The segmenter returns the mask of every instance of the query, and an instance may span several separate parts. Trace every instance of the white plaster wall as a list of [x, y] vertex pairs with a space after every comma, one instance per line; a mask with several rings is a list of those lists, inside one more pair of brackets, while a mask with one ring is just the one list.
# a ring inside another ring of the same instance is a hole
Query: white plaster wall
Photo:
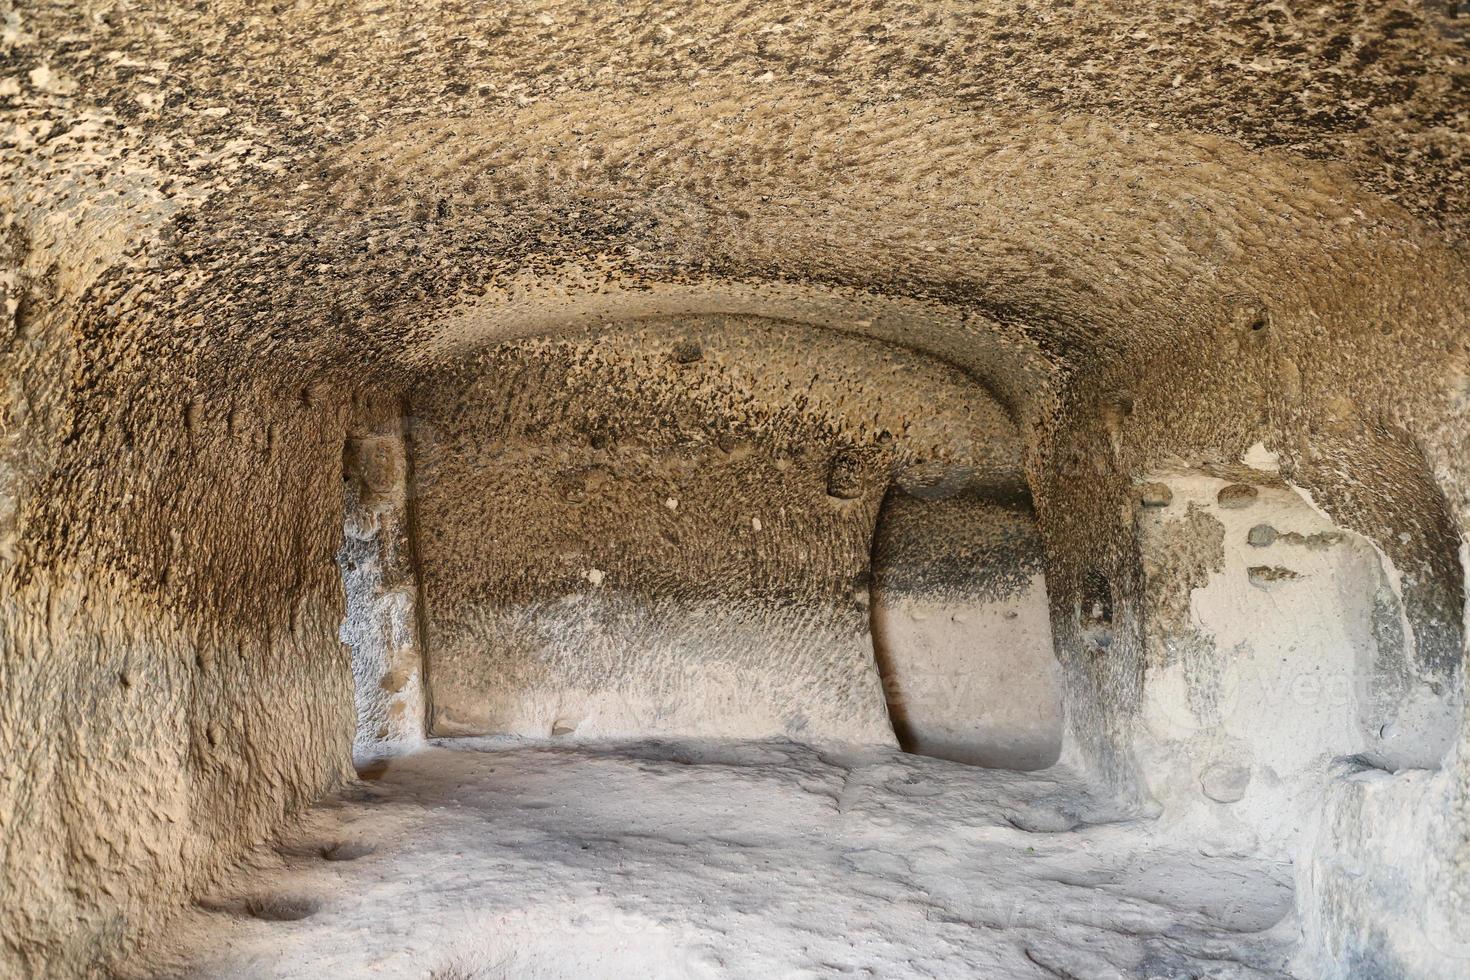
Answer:
[[[1362, 976], [1470, 977], [1470, 911], [1461, 887], [1465, 874], [1462, 793], [1455, 780], [1463, 763], [1463, 740], [1456, 742], [1436, 770], [1414, 769], [1390, 773], [1375, 768], [1345, 773], [1330, 785], [1321, 812], [1312, 824], [1298, 861], [1297, 908], [1302, 940], [1296, 963], [1301, 974], [1348, 980]], [[1470, 545], [1460, 543], [1460, 564], [1470, 578]], [[1469, 599], [1463, 615], [1470, 624]]]
[[1470, 978], [1470, 919], [1454, 890], [1460, 874], [1452, 856], [1457, 843], [1452, 760], [1440, 770], [1413, 769], [1392, 773], [1373, 768], [1339, 772], [1327, 785], [1321, 808], [1307, 824], [1303, 846], [1296, 857], [1296, 906], [1302, 944], [1296, 959], [1298, 975], [1348, 980], [1370, 977]]
[[[1386, 638], [1412, 643], [1390, 620], [1402, 617], [1392, 578], [1368, 542], [1335, 526], [1295, 492], [1283, 486], [1255, 486], [1255, 497], [1235, 506], [1222, 506], [1219, 493], [1233, 482], [1192, 472], [1155, 475], [1172, 492], [1169, 504], [1139, 509], [1140, 544], [1147, 577], [1179, 576], [1192, 564], [1197, 585], [1188, 594], [1186, 619], [1177, 598], [1150, 587], [1150, 642], [1136, 752], [1147, 787], [1169, 819], [1194, 823], [1215, 847], [1260, 846], [1289, 855], [1319, 812], [1333, 772], [1373, 765], [1395, 768], [1434, 763], [1452, 738], [1458, 706], [1451, 693], [1432, 689], [1426, 680], [1414, 676], [1408, 649], [1380, 649]], [[1251, 543], [1252, 529], [1264, 526], [1273, 530]]]

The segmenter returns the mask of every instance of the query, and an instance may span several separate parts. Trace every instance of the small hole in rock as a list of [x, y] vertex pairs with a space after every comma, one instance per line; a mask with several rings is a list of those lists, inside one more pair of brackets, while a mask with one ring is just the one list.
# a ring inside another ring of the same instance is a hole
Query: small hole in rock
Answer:
[[245, 901], [243, 905], [244, 913], [259, 920], [281, 922], [302, 920], [308, 918], [318, 910], [317, 902], [309, 899], [280, 896], [253, 896]]
[[362, 842], [352, 841], [344, 841], [327, 845], [321, 848], [319, 853], [324, 860], [336, 862], [357, 860], [374, 853], [376, 849], [371, 845]]
[[355, 769], [360, 780], [375, 781], [382, 778], [388, 769], [389, 763], [385, 758], [364, 763]]

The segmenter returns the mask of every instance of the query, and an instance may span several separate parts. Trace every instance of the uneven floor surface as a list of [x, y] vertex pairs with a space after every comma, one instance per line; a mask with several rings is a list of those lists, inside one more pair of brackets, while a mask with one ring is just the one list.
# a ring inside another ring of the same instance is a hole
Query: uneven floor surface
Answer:
[[584, 978], [601, 977], [864, 977], [1043, 978], [1288, 976], [1290, 868], [1165, 837], [1155, 823], [1112, 811], [1060, 768], [1032, 774], [980, 769], [888, 751], [834, 754], [784, 742], [572, 745], [468, 738], [444, 742], [367, 770], [361, 785], [317, 807], [274, 848], [265, 848], [137, 959], [129, 976], [226, 977]]

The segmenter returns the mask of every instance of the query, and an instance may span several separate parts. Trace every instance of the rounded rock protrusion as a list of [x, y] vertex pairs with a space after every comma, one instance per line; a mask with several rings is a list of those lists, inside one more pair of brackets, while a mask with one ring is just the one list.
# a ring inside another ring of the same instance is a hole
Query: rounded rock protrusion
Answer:
[[862, 495], [864, 470], [863, 461], [860, 455], [854, 452], [839, 452], [832, 460], [829, 466], [827, 481], [827, 494], [835, 499], [846, 500], [856, 499]]
[[1228, 804], [1237, 802], [1243, 798], [1250, 782], [1251, 773], [1248, 767], [1236, 765], [1216, 764], [1207, 768], [1201, 773], [1200, 782], [1201, 789], [1205, 796], [1216, 802]]
[[1269, 524], [1259, 524], [1254, 526], [1249, 530], [1247, 538], [1248, 544], [1254, 547], [1267, 547], [1274, 543], [1277, 537], [1277, 531]]
[[698, 341], [686, 338], [676, 342], [672, 349], [672, 357], [675, 362], [681, 364], [693, 364], [703, 359], [703, 347]]
[[1258, 496], [1257, 488], [1248, 484], [1232, 484], [1221, 489], [1217, 495], [1217, 502], [1222, 509], [1244, 509], [1254, 503]]
[[1279, 566], [1253, 566], [1247, 569], [1248, 580], [1251, 585], [1264, 591], [1272, 591], [1283, 583], [1292, 581], [1302, 578], [1300, 574], [1290, 569]]
[[1159, 508], [1168, 507], [1172, 502], [1173, 497], [1172, 490], [1165, 484], [1156, 482], [1145, 484], [1138, 489], [1138, 501], [1141, 506], [1147, 508]]
[[585, 476], [581, 473], [570, 473], [560, 475], [556, 481], [556, 494], [563, 501], [570, 504], [580, 504], [585, 502], [588, 497]]

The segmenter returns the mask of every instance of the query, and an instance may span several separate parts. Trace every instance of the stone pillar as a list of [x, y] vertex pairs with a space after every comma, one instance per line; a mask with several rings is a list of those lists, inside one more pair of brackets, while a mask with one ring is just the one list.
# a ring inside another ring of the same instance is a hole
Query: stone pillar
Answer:
[[354, 754], [361, 759], [412, 747], [424, 738], [426, 694], [419, 623], [419, 587], [409, 515], [410, 479], [403, 421], [396, 402], [359, 407], [358, 422], [349, 432], [344, 451], [345, 536], [339, 558], [348, 607], [340, 636], [351, 649], [358, 718]]

